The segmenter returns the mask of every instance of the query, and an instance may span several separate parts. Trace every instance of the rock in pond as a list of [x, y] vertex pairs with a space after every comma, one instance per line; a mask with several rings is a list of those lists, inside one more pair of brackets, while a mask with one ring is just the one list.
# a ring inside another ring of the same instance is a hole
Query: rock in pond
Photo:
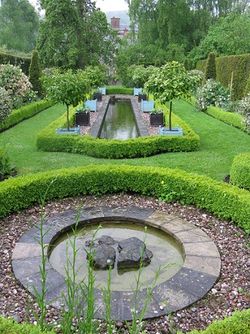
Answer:
[[93, 249], [93, 265], [94, 269], [106, 270], [109, 269], [110, 265], [113, 269], [115, 262], [116, 256], [116, 252], [114, 248], [111, 246], [102, 244], [95, 247]]

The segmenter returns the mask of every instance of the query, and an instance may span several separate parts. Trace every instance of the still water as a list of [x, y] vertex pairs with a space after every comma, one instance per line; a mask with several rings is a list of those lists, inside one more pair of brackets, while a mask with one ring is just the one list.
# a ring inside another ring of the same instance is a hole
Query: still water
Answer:
[[[146, 233], [144, 226], [128, 222], [116, 221], [103, 222], [101, 229], [99, 225], [88, 225], [77, 232], [76, 240], [76, 244], [78, 251], [76, 257], [76, 268], [78, 281], [86, 280], [87, 270], [87, 263], [85, 247], [85, 242], [91, 239], [96, 232], [95, 238], [99, 238], [103, 235], [109, 235], [118, 242], [131, 237], [136, 237], [145, 242], [147, 248], [153, 252], [153, 257], [150, 264], [142, 269], [141, 282], [144, 288], [154, 281], [156, 273], [161, 266], [160, 275], [157, 284], [165, 281], [177, 273], [183, 265], [183, 256], [181, 248], [174, 238], [164, 232], [154, 228], [148, 227]], [[67, 261], [72, 261], [73, 255], [73, 251], [71, 246], [73, 238], [73, 234], [66, 234], [58, 240], [50, 255], [49, 260], [54, 269], [65, 276], [65, 266]], [[122, 271], [118, 271], [116, 265], [111, 274], [111, 289], [114, 291], [126, 291], [133, 290], [136, 285], [136, 277], [138, 274], [138, 270]], [[97, 288], [106, 288], [108, 272], [105, 270], [95, 270]]]
[[113, 105], [109, 104], [107, 112], [105, 116], [104, 122], [101, 129], [100, 138], [115, 139], [125, 140], [131, 138], [135, 138], [139, 136], [134, 114], [131, 103], [130, 101], [119, 100]]

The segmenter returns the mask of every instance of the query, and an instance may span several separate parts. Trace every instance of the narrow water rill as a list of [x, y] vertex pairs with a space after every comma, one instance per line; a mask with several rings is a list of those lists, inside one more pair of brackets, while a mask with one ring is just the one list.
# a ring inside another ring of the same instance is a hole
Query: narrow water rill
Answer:
[[135, 138], [139, 136], [138, 130], [135, 118], [133, 109], [130, 100], [116, 100], [114, 104], [110, 103], [109, 104], [101, 129], [100, 134], [100, 138], [125, 140], [131, 138]]

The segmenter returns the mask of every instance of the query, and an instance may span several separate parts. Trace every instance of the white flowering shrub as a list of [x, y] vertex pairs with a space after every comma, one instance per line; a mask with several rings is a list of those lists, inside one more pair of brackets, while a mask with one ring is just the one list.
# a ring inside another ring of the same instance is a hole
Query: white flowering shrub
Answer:
[[211, 105], [216, 106], [223, 108], [226, 108], [230, 101], [230, 98], [229, 91], [223, 87], [220, 83], [212, 79], [210, 79], [206, 81], [205, 85], [197, 89], [197, 95], [196, 93], [197, 101], [197, 105], [199, 110], [204, 111], [208, 108], [207, 107]]
[[237, 111], [238, 112], [243, 115], [245, 115], [249, 113], [250, 113], [250, 92], [248, 95], [238, 102]]
[[6, 117], [10, 114], [12, 106], [11, 98], [10, 97], [7, 91], [2, 87], [0, 87], [0, 123], [4, 121]]
[[195, 69], [196, 70], [190, 70], [188, 73], [188, 75], [190, 79], [191, 92], [194, 94], [196, 94], [198, 88], [201, 87], [205, 77], [203, 72]]
[[2, 64], [0, 67], [0, 87], [4, 88], [9, 96], [11, 100], [13, 108], [19, 108], [22, 104], [27, 102], [33, 98], [32, 87], [31, 83], [29, 81], [28, 77], [24, 74], [20, 68], [9, 64]]

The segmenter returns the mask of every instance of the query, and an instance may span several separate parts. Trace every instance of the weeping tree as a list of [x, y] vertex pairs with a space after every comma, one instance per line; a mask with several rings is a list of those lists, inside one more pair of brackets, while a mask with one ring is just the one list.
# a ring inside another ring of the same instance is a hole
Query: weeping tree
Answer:
[[172, 118], [173, 100], [178, 99], [182, 97], [190, 97], [190, 78], [183, 64], [173, 61], [168, 63], [154, 71], [147, 82], [145, 86], [148, 93], [153, 95], [154, 99], [159, 101], [161, 104], [165, 104], [170, 103], [169, 114], [169, 130], [172, 130]]
[[70, 70], [63, 73], [57, 73], [51, 76], [46, 76], [48, 77], [43, 78], [43, 85], [44, 85], [47, 97], [56, 103], [61, 103], [65, 105], [67, 110], [67, 128], [69, 131], [70, 125], [69, 110], [70, 106], [76, 107], [81, 101], [86, 100], [86, 95], [90, 92], [90, 84], [88, 79], [84, 72], [79, 70], [75, 74]]

